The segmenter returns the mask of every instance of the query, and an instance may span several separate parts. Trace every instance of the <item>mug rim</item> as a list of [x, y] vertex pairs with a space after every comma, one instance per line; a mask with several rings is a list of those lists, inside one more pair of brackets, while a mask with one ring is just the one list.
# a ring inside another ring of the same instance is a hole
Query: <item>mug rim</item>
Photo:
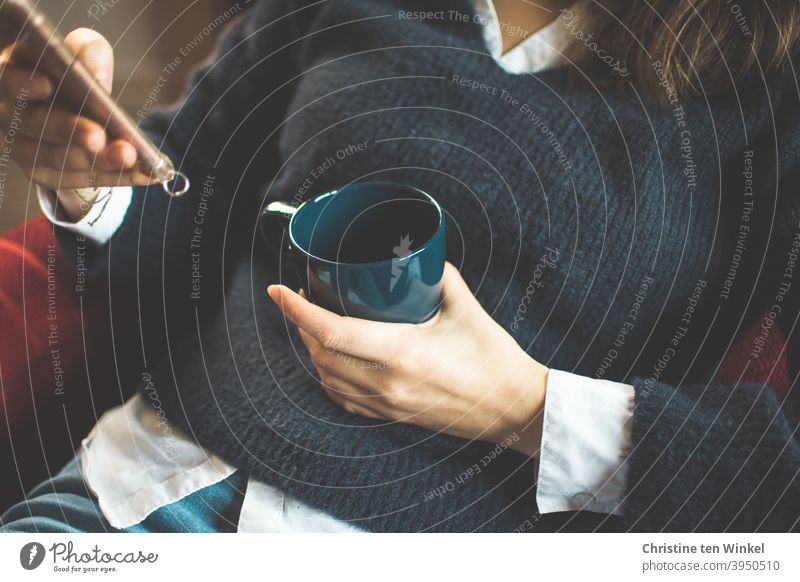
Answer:
[[317, 256], [309, 252], [295, 241], [292, 225], [305, 206], [322, 198], [332, 196], [349, 187], [356, 186], [392, 186], [410, 190], [422, 195], [426, 200], [432, 204], [438, 215], [438, 222], [432, 234], [426, 241], [410, 254], [404, 256], [402, 260], [407, 260], [425, 251], [440, 232], [444, 223], [444, 212], [437, 200], [429, 194], [416, 186], [390, 181], [367, 181], [363, 182], [354, 182], [338, 188], [321, 193], [303, 202], [289, 220], [288, 229], [289, 238], [292, 245], [310, 259], [331, 265], [350, 266], [377, 266], [397, 260], [397, 256], [377, 261], [359, 262], [334, 261]]

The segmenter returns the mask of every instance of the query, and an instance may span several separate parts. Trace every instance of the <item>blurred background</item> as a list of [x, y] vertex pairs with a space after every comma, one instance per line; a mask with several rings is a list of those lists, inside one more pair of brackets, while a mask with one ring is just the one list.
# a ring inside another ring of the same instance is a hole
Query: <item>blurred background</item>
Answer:
[[[113, 93], [129, 114], [136, 119], [136, 113], [145, 103], [165, 65], [180, 55], [181, 63], [170, 75], [165, 76], [167, 82], [158, 95], [158, 105], [168, 104], [179, 97], [193, 68], [206, 58], [213, 49], [221, 27], [214, 27], [210, 35], [201, 32], [222, 14], [226, 6], [236, 3], [216, 0], [39, 0], [38, 4], [63, 34], [79, 27], [94, 28], [106, 37], [115, 48], [116, 63], [114, 89]], [[39, 214], [38, 202], [29, 180], [13, 165], [8, 174], [4, 198], [0, 199], [0, 233]]]

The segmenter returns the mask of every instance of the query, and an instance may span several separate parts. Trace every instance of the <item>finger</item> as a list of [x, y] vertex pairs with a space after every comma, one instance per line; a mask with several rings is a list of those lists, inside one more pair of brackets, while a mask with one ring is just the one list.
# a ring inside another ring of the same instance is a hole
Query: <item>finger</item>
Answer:
[[113, 168], [131, 169], [137, 164], [138, 156], [136, 149], [128, 141], [122, 140], [114, 140], [105, 147], [104, 154], [107, 160], [111, 163]]
[[284, 285], [272, 285], [267, 289], [271, 298], [290, 321], [307, 332], [327, 349], [338, 351], [371, 361], [384, 361], [393, 357], [396, 349], [398, 335], [406, 324], [390, 324], [340, 316], [311, 303]]
[[127, 142], [114, 142], [99, 154], [92, 153], [83, 148], [71, 146], [54, 145], [27, 138], [21, 137], [16, 140], [13, 149], [13, 157], [20, 165], [32, 167], [36, 165], [59, 170], [66, 174], [73, 173], [110, 172], [133, 168], [136, 161], [136, 152]]
[[53, 83], [43, 74], [26, 68], [18, 67], [8, 64], [0, 72], [0, 98], [10, 101], [21, 99], [33, 101], [39, 101], [48, 99], [54, 90]]
[[330, 380], [323, 382], [321, 384], [324, 393], [332, 402], [347, 412], [352, 414], [356, 414], [371, 419], [383, 419], [379, 412], [375, 410], [360, 400], [358, 396], [351, 396], [355, 389], [354, 387], [341, 380]]
[[301, 339], [308, 350], [315, 368], [320, 375], [332, 376], [357, 386], [362, 386], [361, 392], [365, 394], [375, 394], [378, 386], [382, 384], [381, 373], [393, 367], [389, 364], [380, 362], [372, 362], [344, 353], [325, 348], [321, 343], [304, 330], [298, 329]]
[[64, 173], [59, 170], [39, 166], [33, 169], [29, 177], [36, 184], [51, 190], [74, 189], [101, 187], [136, 186], [146, 186], [151, 184], [150, 179], [136, 170], [129, 170], [117, 172], [79, 173]]
[[334, 394], [339, 398], [350, 401], [363, 407], [374, 408], [374, 406], [370, 406], [370, 400], [375, 401], [376, 399], [372, 395], [365, 393], [361, 387], [342, 378], [328, 374], [320, 374], [320, 382], [324, 389]]
[[65, 44], [76, 56], [105, 91], [110, 93], [112, 89], [114, 65], [114, 58], [113, 49], [109, 42], [101, 35], [95, 31], [87, 28], [79, 28], [68, 34], [65, 39]]
[[[63, 109], [46, 105], [31, 105], [24, 112], [19, 121], [19, 129], [20, 133], [29, 137], [55, 144], [66, 145], [73, 145], [85, 148], [92, 152], [99, 152], [107, 145], [105, 131], [98, 123]], [[7, 103], [0, 103], [0, 122], [4, 128], [12, 119], [15, 114], [13, 104]]]

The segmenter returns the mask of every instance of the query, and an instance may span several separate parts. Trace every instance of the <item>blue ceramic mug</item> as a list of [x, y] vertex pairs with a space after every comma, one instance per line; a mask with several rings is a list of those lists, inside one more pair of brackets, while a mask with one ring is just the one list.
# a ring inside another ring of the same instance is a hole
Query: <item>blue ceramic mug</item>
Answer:
[[276, 217], [288, 223], [289, 247], [310, 300], [340, 315], [387, 322], [420, 323], [432, 317], [439, 309], [445, 256], [445, 217], [440, 205], [428, 194], [411, 186], [389, 182], [359, 182], [319, 195], [297, 207], [284, 202], [272, 202], [263, 209], [261, 220], [262, 233], [268, 241], [282, 233]]

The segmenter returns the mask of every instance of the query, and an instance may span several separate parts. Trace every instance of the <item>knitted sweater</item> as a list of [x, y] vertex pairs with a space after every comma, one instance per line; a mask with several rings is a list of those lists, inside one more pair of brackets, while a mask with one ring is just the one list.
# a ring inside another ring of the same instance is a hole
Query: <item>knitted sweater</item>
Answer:
[[[797, 87], [787, 72], [722, 95], [661, 106], [645, 101], [631, 84], [600, 87], [563, 67], [531, 76], [505, 73], [488, 54], [470, 0], [431, 2], [400, 0], [271, 1], [258, 3], [226, 33], [214, 60], [197, 73], [181, 105], [150, 114], [143, 126], [193, 181], [193, 191], [182, 199], [168, 199], [159, 187], [137, 189], [121, 228], [104, 247], [92, 247], [64, 229], [58, 233], [62, 246], [94, 276], [109, 281], [120, 389], [135, 385], [148, 372], [148, 395], [166, 418], [230, 463], [339, 518], [376, 531], [511, 531], [524, 529], [787, 530], [798, 526], [800, 503], [797, 389], [778, 400], [767, 384], [723, 385], [715, 382], [721, 360], [737, 338], [763, 317], [749, 356], [755, 364], [772, 330], [783, 329], [789, 338], [790, 362], [798, 361], [792, 333], [798, 312], [800, 272], [794, 270], [800, 239], [800, 205], [787, 185], [797, 172], [800, 140]], [[348, 414], [326, 400], [296, 333], [266, 297], [265, 285], [279, 281], [299, 285], [280, 254], [267, 252], [258, 233], [258, 210], [268, 200], [300, 201], [353, 180], [405, 181], [435, 195], [448, 214], [448, 259], [457, 265], [485, 309], [536, 360], [557, 369], [634, 384], [636, 396], [627, 490], [621, 519], [582, 513], [540, 517], [535, 504], [535, 462], [501, 446], [449, 437], [404, 424], [386, 424]], [[445, 20], [417, 18], [413, 10], [445, 10]]]

